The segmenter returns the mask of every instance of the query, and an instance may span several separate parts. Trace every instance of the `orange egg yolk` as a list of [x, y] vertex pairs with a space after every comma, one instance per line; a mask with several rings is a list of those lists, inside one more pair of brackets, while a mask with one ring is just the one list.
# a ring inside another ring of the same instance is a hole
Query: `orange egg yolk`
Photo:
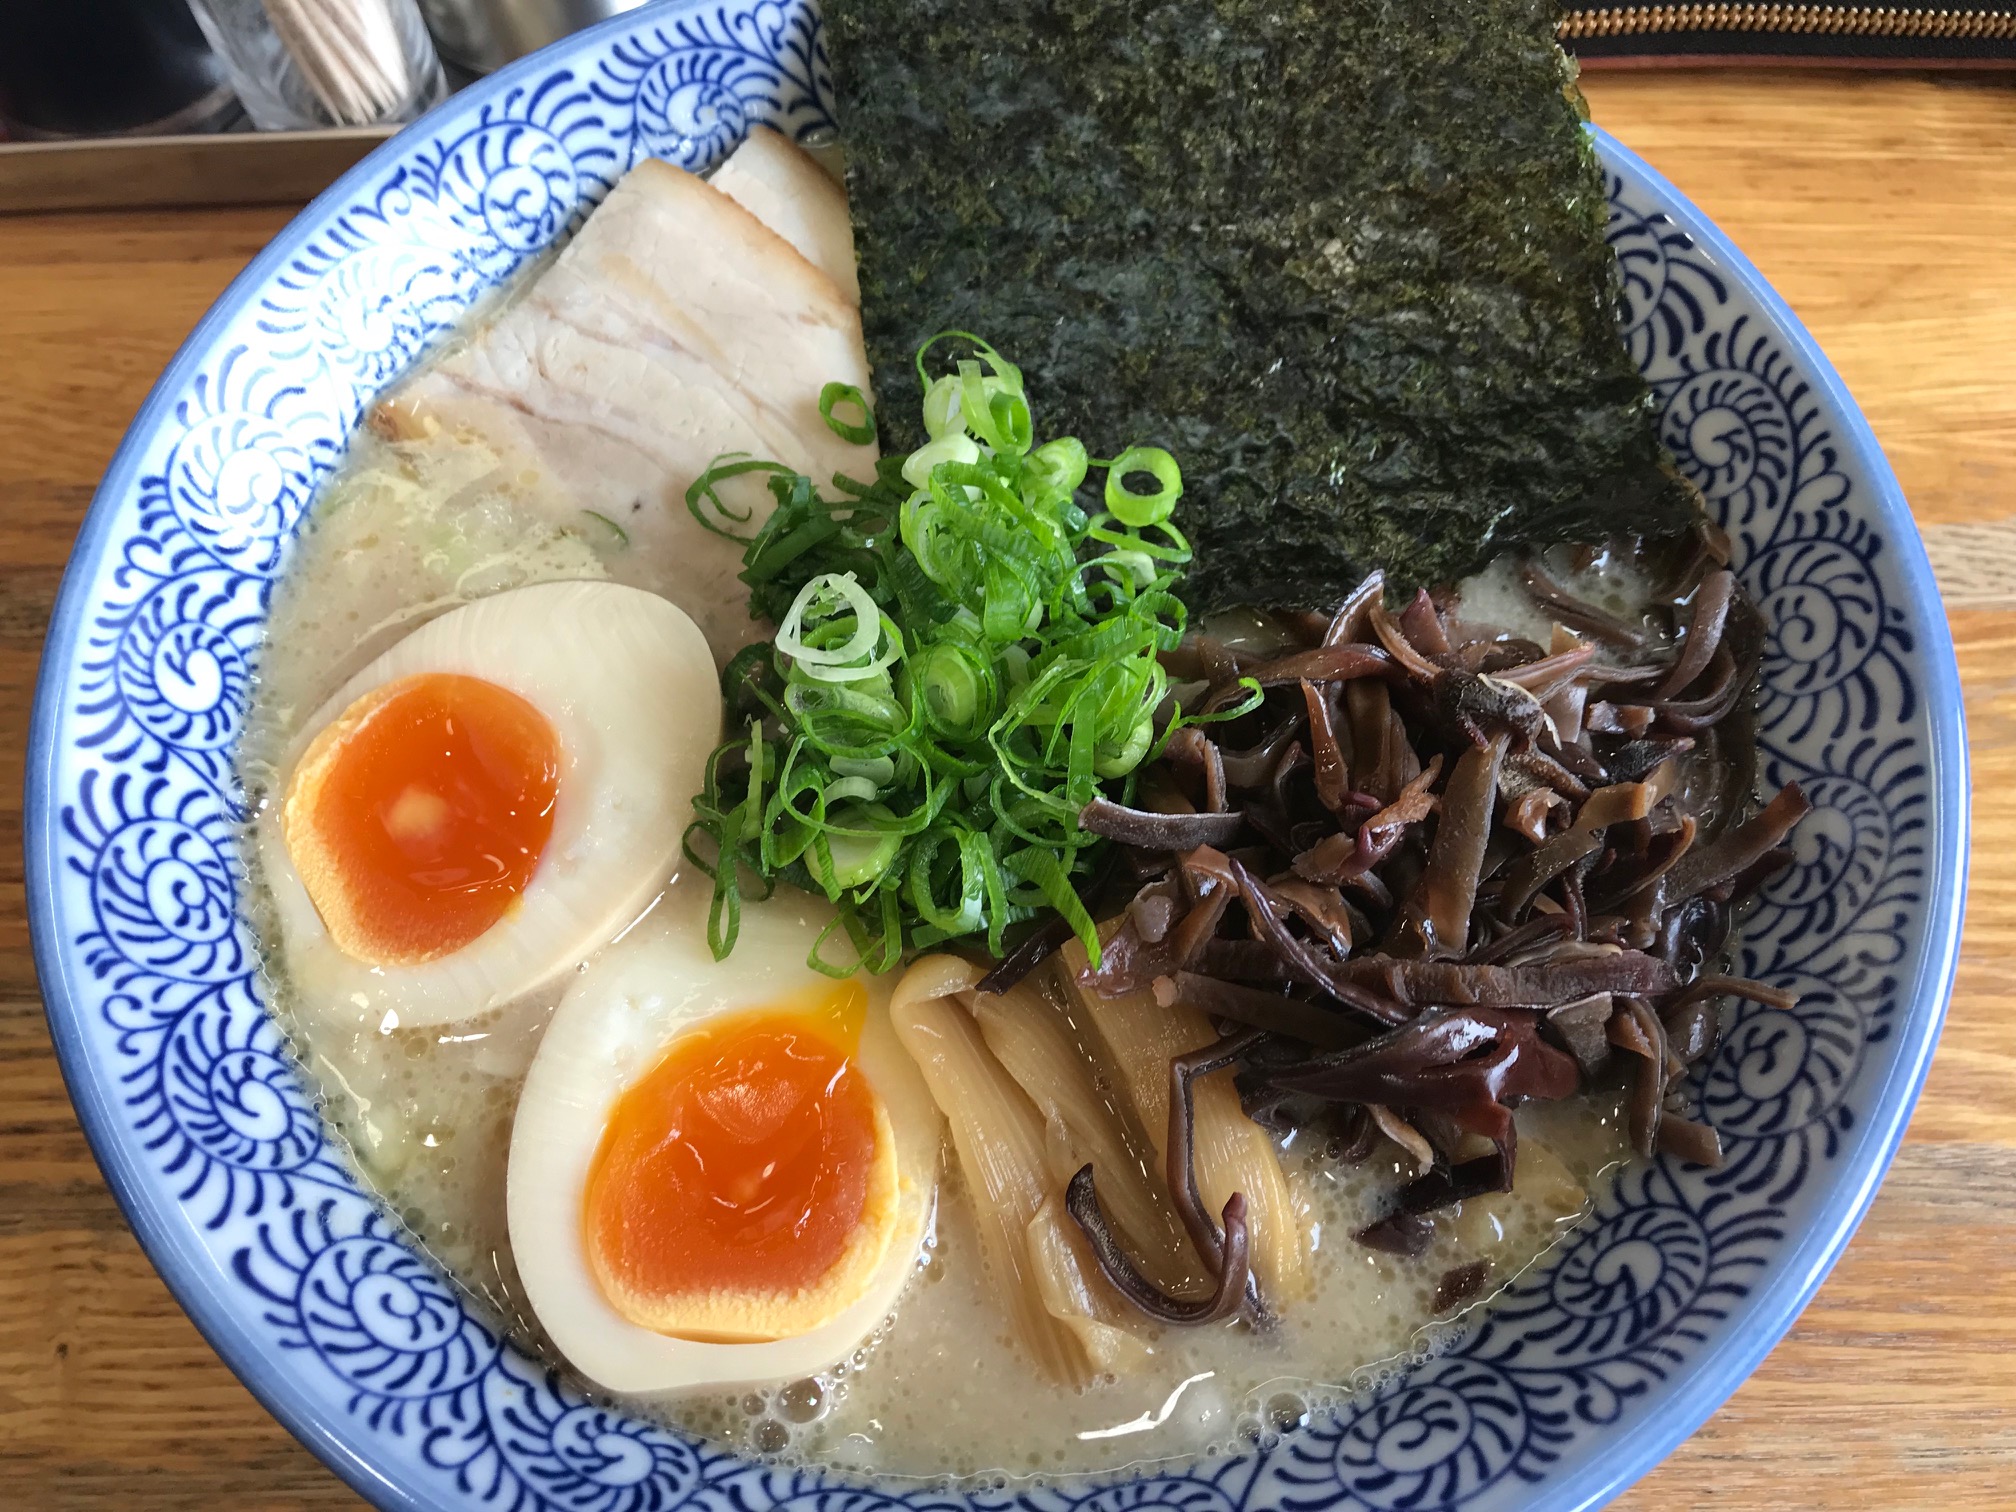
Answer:
[[527, 700], [495, 683], [462, 674], [429, 673], [398, 680], [363, 696], [317, 737], [298, 767], [285, 813], [289, 848], [307, 891], [339, 947], [360, 958], [382, 963], [422, 963], [464, 948], [498, 923], [528, 887], [551, 837], [560, 775], [560, 744], [550, 722]]
[[834, 1268], [862, 1220], [877, 1137], [876, 1101], [869, 1083], [851, 1061], [866, 1000], [859, 983], [844, 983], [811, 1013], [768, 1011], [716, 1020], [677, 1039], [654, 1066], [619, 1096], [586, 1183], [583, 1231], [592, 1266], [606, 1296], [625, 1314], [651, 1311], [654, 1304], [715, 1293], [788, 1294], [813, 1285]]

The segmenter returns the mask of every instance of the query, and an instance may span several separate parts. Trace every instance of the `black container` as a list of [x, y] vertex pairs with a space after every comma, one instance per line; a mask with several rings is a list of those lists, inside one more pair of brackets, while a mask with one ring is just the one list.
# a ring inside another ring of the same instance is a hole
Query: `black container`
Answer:
[[11, 136], [27, 139], [207, 131], [227, 125], [241, 113], [219, 62], [209, 48], [183, 0], [0, 0], [0, 123]]

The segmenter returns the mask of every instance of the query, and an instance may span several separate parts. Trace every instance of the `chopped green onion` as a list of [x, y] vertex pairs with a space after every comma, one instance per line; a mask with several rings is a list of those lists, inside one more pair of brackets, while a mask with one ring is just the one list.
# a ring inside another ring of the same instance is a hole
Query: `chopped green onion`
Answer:
[[[1123, 524], [1138, 529], [1160, 524], [1169, 518], [1182, 492], [1181, 469], [1167, 451], [1157, 447], [1135, 446], [1122, 453], [1109, 466], [1104, 495], [1106, 508]], [[1127, 479], [1134, 474], [1146, 474], [1155, 480], [1157, 487], [1154, 493], [1138, 494], [1128, 488]]]
[[954, 640], [943, 640], [927, 646], [911, 661], [909, 673], [921, 692], [925, 718], [935, 732], [950, 739], [971, 741], [983, 735], [995, 712], [995, 677], [979, 647]]
[[920, 490], [927, 487], [934, 469], [942, 462], [975, 463], [980, 460], [980, 450], [977, 444], [961, 430], [935, 439], [911, 454], [902, 464], [902, 476], [912, 487]]
[[808, 676], [824, 682], [857, 682], [893, 663], [900, 648], [900, 637], [853, 575], [828, 573], [808, 582], [792, 603], [774, 641], [778, 651]]
[[[904, 837], [894, 825], [894, 815], [883, 805], [872, 804], [857, 810], [838, 810], [832, 815], [834, 824], [841, 826], [867, 826], [868, 833], [847, 833], [844, 829], [829, 834], [826, 841], [833, 883], [841, 888], [855, 888], [880, 879], [889, 869]], [[888, 828], [878, 824], [878, 820], [889, 820]]]
[[631, 543], [628, 533], [614, 520], [594, 510], [583, 510], [582, 512], [608, 530], [615, 538], [619, 549], [627, 549]]
[[896, 761], [886, 756], [862, 759], [835, 757], [828, 763], [836, 773], [846, 776], [865, 778], [876, 784], [886, 784], [894, 780], [897, 769]]
[[[1131, 799], [1134, 774], [1190, 716], [1167, 713], [1168, 679], [1157, 658], [1181, 639], [1187, 616], [1174, 590], [1190, 548], [1171, 522], [1182, 479], [1168, 452], [1139, 446], [1102, 465], [1072, 436], [1037, 444], [1022, 372], [982, 340], [948, 331], [918, 351], [927, 444], [905, 457], [882, 457], [871, 480], [836, 479], [833, 498], [777, 464], [723, 457], [695, 483], [687, 502], [712, 530], [751, 519], [721, 500], [719, 482], [762, 471], [776, 508], [745, 541], [743, 574], [753, 613], [778, 624], [774, 642], [740, 652], [722, 679], [740, 733], [710, 761], [686, 853], [715, 883], [708, 941], [718, 957], [733, 948], [745, 878], [767, 891], [779, 881], [826, 895], [839, 913], [808, 959], [834, 975], [893, 966], [907, 950], [980, 935], [997, 954], [1008, 926], [1054, 908], [1096, 956], [1099, 942], [1078, 889], [1089, 884], [1106, 843], [1078, 828], [1077, 813], [1096, 795]], [[821, 410], [838, 435], [866, 442], [875, 432], [859, 392], [835, 383], [822, 391]], [[1107, 466], [1102, 509], [1087, 509], [1076, 497], [1094, 465]], [[964, 349], [940, 372], [931, 371], [934, 351], [950, 343]], [[834, 416], [843, 404], [860, 404], [865, 426]], [[1131, 492], [1132, 474], [1152, 477], [1155, 493]], [[851, 962], [830, 941], [840, 933], [854, 947]]]
[[960, 415], [960, 388], [958, 379], [951, 375], [944, 375], [929, 384], [923, 404], [923, 419], [927, 435], [934, 441], [951, 435], [964, 436], [965, 428]]
[[1101, 779], [1125, 776], [1138, 766], [1152, 744], [1154, 733], [1151, 710], [1143, 712], [1120, 746], [1095, 760], [1093, 770]]
[[[753, 518], [753, 510], [746, 508], [737, 510], [722, 499], [716, 486], [721, 481], [752, 473], [772, 474], [773, 493], [777, 482], [796, 478], [789, 468], [778, 462], [752, 459], [743, 454], [729, 453], [717, 457], [686, 490], [685, 502], [697, 521], [710, 531], [744, 543], [751, 539], [726, 528], [718, 520], [724, 519], [740, 523]], [[711, 519], [702, 506], [703, 502], [711, 507], [718, 519]]]
[[[819, 401], [820, 412], [828, 427], [843, 440], [856, 445], [866, 445], [874, 442], [877, 433], [872, 412], [865, 396], [858, 387], [840, 382], [829, 382], [823, 386]], [[836, 406], [843, 403], [854, 406], [861, 417], [860, 421], [851, 423], [836, 417], [833, 412]]]
[[848, 799], [873, 800], [879, 796], [879, 785], [867, 778], [860, 776], [841, 776], [828, 785], [821, 796], [829, 808]]
[[1028, 458], [1028, 470], [1043, 482], [1045, 486], [1068, 498], [1086, 478], [1090, 464], [1087, 450], [1076, 437], [1065, 437], [1047, 443], [1035, 449]]

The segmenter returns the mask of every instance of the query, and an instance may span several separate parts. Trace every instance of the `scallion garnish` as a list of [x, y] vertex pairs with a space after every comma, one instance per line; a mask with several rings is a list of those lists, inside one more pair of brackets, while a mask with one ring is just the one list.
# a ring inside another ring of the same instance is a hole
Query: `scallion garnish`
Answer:
[[[1021, 372], [982, 340], [949, 332], [919, 350], [927, 444], [906, 457], [882, 458], [870, 483], [836, 477], [830, 499], [808, 478], [744, 458], [725, 458], [694, 484], [688, 503], [711, 529], [742, 518], [715, 490], [723, 478], [765, 471], [777, 506], [744, 551], [752, 612], [778, 624], [775, 642], [740, 653], [724, 675], [733, 731], [711, 761], [685, 852], [715, 883], [709, 942], [718, 958], [733, 949], [746, 872], [767, 892], [779, 879], [832, 899], [857, 959], [829, 961], [823, 936], [811, 964], [836, 974], [895, 966], [904, 950], [983, 933], [996, 955], [1010, 924], [1055, 909], [1096, 956], [1099, 941], [1079, 895], [1105, 842], [1079, 829], [1078, 812], [1101, 792], [1127, 802], [1136, 770], [1179, 723], [1157, 655], [1182, 639], [1186, 611], [1173, 590], [1190, 549], [1170, 518], [1183, 489], [1177, 462], [1160, 448], [1134, 446], [1102, 465], [1073, 437], [1036, 444]], [[871, 441], [874, 422], [860, 391], [836, 383], [821, 393], [821, 415], [845, 440]], [[1103, 469], [1104, 509], [1087, 509], [1076, 497], [1088, 477]], [[965, 353], [935, 377], [926, 367], [935, 347], [957, 341]], [[860, 423], [833, 413], [841, 405], [859, 408]]]
[[[872, 415], [866, 397], [858, 387], [838, 382], [828, 382], [822, 389], [819, 402], [821, 416], [832, 430], [844, 440], [857, 445], [867, 444], [876, 438]], [[852, 405], [861, 418], [858, 423], [851, 423], [836, 416], [833, 411], [840, 404]]]
[[630, 544], [630, 538], [626, 530], [612, 518], [593, 510], [581, 511], [601, 526], [613, 537], [618, 548], [627, 549]]

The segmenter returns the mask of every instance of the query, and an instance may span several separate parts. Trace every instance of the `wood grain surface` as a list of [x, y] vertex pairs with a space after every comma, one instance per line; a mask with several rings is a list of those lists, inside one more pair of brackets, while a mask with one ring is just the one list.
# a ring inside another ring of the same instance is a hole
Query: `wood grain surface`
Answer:
[[[1618, 1504], [1628, 1509], [2016, 1508], [2016, 928], [2016, 460], [2016, 88], [1999, 80], [1744, 72], [1605, 75], [1587, 83], [1596, 115], [1718, 221], [1789, 301], [1841, 370], [1893, 460], [1951, 592], [1974, 754], [1974, 869], [1965, 954], [1947, 1031], [1911, 1133], [1863, 1229], [1790, 1336], [1702, 1431]], [[356, 1508], [357, 1500], [258, 1408], [180, 1312], [131, 1237], [77, 1128], [48, 1042], [27, 945], [19, 841], [22, 743], [43, 630], [71, 540], [106, 461], [155, 376], [202, 311], [289, 216], [285, 208], [0, 217], [0, 896], [0, 1481], [0, 1508], [25, 1509]]]

